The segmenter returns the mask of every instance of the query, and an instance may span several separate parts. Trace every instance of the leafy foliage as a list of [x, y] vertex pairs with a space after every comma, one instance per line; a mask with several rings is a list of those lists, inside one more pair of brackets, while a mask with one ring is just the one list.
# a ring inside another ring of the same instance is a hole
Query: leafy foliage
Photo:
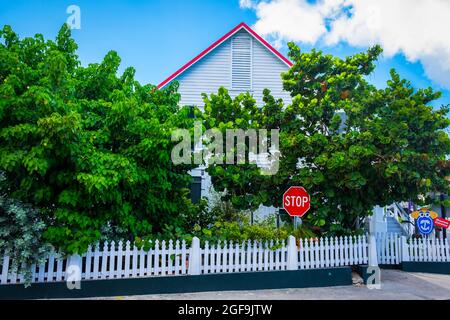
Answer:
[[[245, 162], [238, 165], [226, 164], [226, 139], [223, 139], [223, 154], [215, 153], [216, 158], [222, 157], [222, 164], [218, 163], [210, 163], [206, 171], [211, 175], [214, 187], [218, 191], [223, 192], [222, 199], [229, 202], [238, 210], [246, 210], [255, 211], [261, 203], [267, 202], [267, 193], [261, 189], [265, 180], [256, 164], [250, 163], [248, 157]], [[225, 138], [227, 130], [231, 130], [240, 129], [245, 131], [251, 129], [267, 128], [262, 120], [263, 114], [256, 104], [256, 102], [250, 94], [246, 93], [239, 94], [233, 100], [225, 88], [220, 88], [217, 94], [203, 95], [205, 104], [203, 116], [204, 129], [208, 129], [217, 128]], [[245, 154], [249, 154], [250, 148], [248, 138], [244, 141]], [[236, 141], [234, 151], [238, 148], [239, 141]], [[239, 161], [236, 156], [235, 163]]]
[[[287, 240], [290, 235], [294, 235], [297, 239], [304, 238], [315, 238], [317, 234], [303, 225], [295, 230], [291, 224], [283, 224], [279, 227], [276, 226], [276, 222], [275, 215], [270, 215], [263, 219], [255, 222], [251, 224], [248, 218], [248, 215], [242, 215], [237, 217], [237, 220], [226, 220], [218, 219], [211, 225], [206, 228], [201, 228], [197, 226], [192, 234], [193, 236], [197, 236], [202, 242], [217, 243], [220, 241], [232, 241], [235, 243], [241, 243], [249, 241], [258, 241], [264, 244], [269, 243], [273, 240], [274, 242]], [[274, 248], [279, 246], [279, 242], [277, 246], [273, 245]]]
[[31, 265], [37, 265], [45, 263], [47, 256], [53, 248], [43, 239], [42, 234], [46, 227], [38, 211], [30, 206], [8, 199], [4, 195], [0, 195], [0, 251], [2, 254], [6, 252], [10, 258], [11, 263], [10, 270], [23, 275], [26, 287], [30, 284], [32, 275], [31, 270]]
[[289, 235], [284, 228], [277, 229], [274, 225], [272, 221], [264, 221], [251, 225], [247, 223], [243, 224], [233, 221], [217, 221], [209, 228], [204, 228], [198, 232], [198, 237], [204, 241], [208, 241], [212, 243], [219, 241], [224, 241], [224, 240], [243, 243], [243, 241], [252, 240], [262, 241], [279, 240], [285, 240]]
[[141, 86], [134, 78], [134, 68], [127, 68], [120, 77], [116, 75], [121, 60], [115, 51], [108, 52], [102, 62], [81, 67], [76, 54], [77, 45], [71, 37], [68, 25], [63, 25], [55, 41], [44, 41], [42, 35], [21, 39], [6, 25], [0, 33], [0, 101], [0, 168], [6, 172], [7, 184], [4, 189], [8, 196], [38, 208], [48, 226], [44, 233], [45, 239], [68, 253], [83, 252], [87, 246], [103, 237], [132, 238], [162, 231], [165, 225], [176, 227], [184, 223], [179, 212], [193, 210], [193, 206], [188, 197], [191, 165], [174, 166], [169, 157], [175, 142], [170, 141], [173, 128], [193, 128], [188, 109], [178, 107], [179, 96], [176, 83], [161, 91], [151, 85]]
[[372, 208], [376, 205], [386, 205], [395, 201], [410, 200], [420, 202], [420, 196], [433, 191], [447, 191], [448, 183], [445, 178], [449, 173], [446, 156], [450, 151], [450, 140], [445, 131], [450, 122], [447, 117], [448, 105], [435, 110], [428, 104], [441, 95], [430, 88], [415, 90], [408, 81], [404, 80], [393, 70], [385, 89], [377, 89], [365, 79], [375, 69], [375, 62], [382, 51], [378, 45], [365, 52], [342, 59], [313, 50], [309, 53], [303, 53], [295, 44], [289, 43], [289, 55], [294, 64], [282, 77], [285, 90], [291, 93], [293, 103], [285, 106], [281, 100], [274, 99], [266, 89], [264, 93], [264, 105], [258, 108], [250, 95], [240, 95], [233, 100], [224, 89], [205, 98], [205, 127], [215, 125], [221, 128], [251, 128], [279, 129], [281, 158], [277, 175], [263, 177], [254, 165], [212, 165], [208, 170], [217, 191], [227, 191], [224, 197], [239, 207], [257, 207], [261, 204], [280, 207], [282, 194], [290, 185], [303, 185], [311, 195], [312, 208], [303, 221], [307, 225], [314, 226], [324, 233], [337, 234], [347, 234], [357, 231], [361, 219], [370, 214]]
[[209, 213], [214, 219], [214, 221], [225, 221], [248, 222], [249, 218], [247, 212], [238, 210], [230, 201], [224, 201], [221, 199], [221, 195], [216, 193], [210, 203], [211, 208]]

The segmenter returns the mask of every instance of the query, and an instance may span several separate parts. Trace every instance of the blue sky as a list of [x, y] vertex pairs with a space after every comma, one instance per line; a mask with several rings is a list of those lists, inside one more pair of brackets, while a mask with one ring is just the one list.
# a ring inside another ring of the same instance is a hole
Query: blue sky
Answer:
[[[111, 0], [107, 1], [101, 0], [92, 1], [82, 0], [16, 0], [10, 1], [0, 0], [0, 25], [9, 24], [21, 36], [31, 36], [38, 32], [49, 38], [54, 38], [60, 27], [69, 16], [66, 12], [67, 7], [73, 3], [81, 8], [81, 30], [73, 30], [73, 35], [79, 46], [78, 54], [83, 65], [94, 62], [99, 62], [110, 49], [118, 52], [122, 59], [122, 69], [132, 65], [136, 70], [136, 78], [142, 83], [158, 84], [182, 65], [195, 56], [213, 42], [236, 25], [243, 21], [251, 26], [261, 22], [260, 13], [256, 7], [246, 8], [238, 0], [210, 1], [194, 0], [148, 1], [140, 0], [127, 1]], [[429, 79], [425, 74], [420, 60], [410, 62], [401, 52], [390, 57], [384, 57], [379, 60], [377, 71], [368, 79], [381, 88], [389, 76], [389, 69], [393, 67], [404, 77], [410, 80], [415, 87], [431, 87], [443, 91], [443, 96], [435, 105], [450, 103], [450, 92], [437, 82]], [[314, 47], [342, 57], [363, 50], [364, 46], [352, 46], [343, 41], [330, 45], [320, 40], [310, 44], [304, 41], [296, 41], [305, 51]], [[286, 55], [285, 41], [281, 43], [280, 51]], [[269, 41], [274, 39], [269, 35]]]

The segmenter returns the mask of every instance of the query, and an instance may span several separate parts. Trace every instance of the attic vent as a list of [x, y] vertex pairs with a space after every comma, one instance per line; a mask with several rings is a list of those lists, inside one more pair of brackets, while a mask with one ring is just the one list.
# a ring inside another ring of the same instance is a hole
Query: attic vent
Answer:
[[251, 67], [252, 45], [250, 36], [246, 34], [238, 34], [232, 38], [232, 64], [231, 87], [233, 90], [250, 91], [252, 86], [251, 83]]

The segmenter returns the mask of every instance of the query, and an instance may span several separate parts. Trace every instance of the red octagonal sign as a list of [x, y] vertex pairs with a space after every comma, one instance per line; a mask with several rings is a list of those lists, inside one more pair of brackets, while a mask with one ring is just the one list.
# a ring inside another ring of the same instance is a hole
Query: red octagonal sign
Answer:
[[310, 209], [310, 196], [303, 187], [292, 186], [284, 193], [283, 198], [283, 208], [287, 211], [290, 216], [294, 216], [301, 217]]

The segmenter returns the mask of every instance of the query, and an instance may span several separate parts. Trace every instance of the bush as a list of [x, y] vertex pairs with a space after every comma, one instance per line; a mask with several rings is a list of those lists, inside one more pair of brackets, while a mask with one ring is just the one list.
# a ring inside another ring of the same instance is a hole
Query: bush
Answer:
[[289, 223], [278, 228], [275, 221], [275, 216], [271, 215], [265, 219], [252, 225], [247, 221], [243, 222], [235, 221], [218, 221], [208, 228], [200, 228], [198, 225], [191, 234], [200, 238], [202, 242], [207, 241], [211, 243], [215, 243], [219, 241], [231, 241], [241, 243], [249, 240], [253, 241], [254, 240], [263, 242], [272, 240], [277, 241], [286, 240], [291, 234], [297, 238], [307, 238], [316, 237], [316, 234], [312, 230], [305, 226], [300, 226], [296, 231]]
[[231, 222], [233, 221], [241, 223], [249, 223], [249, 214], [236, 208], [230, 201], [221, 200], [220, 195], [216, 193], [213, 198], [211, 208], [209, 213], [211, 217], [214, 217], [214, 221]]
[[28, 286], [31, 282], [31, 264], [39, 265], [45, 263], [47, 257], [52, 250], [52, 246], [44, 241], [42, 234], [46, 227], [45, 222], [41, 219], [38, 211], [30, 206], [6, 198], [3, 194], [0, 197], [0, 252], [2, 257], [5, 252], [10, 258], [10, 270], [24, 275], [25, 285]]

